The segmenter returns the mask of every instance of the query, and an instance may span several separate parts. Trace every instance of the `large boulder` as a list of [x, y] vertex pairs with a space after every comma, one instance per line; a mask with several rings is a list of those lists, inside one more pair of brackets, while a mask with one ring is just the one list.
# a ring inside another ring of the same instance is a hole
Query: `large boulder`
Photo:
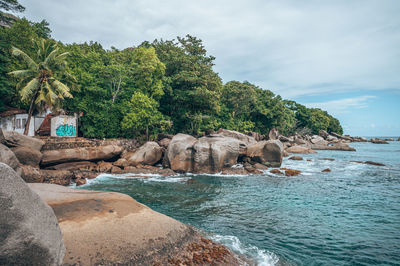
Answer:
[[9, 148], [2, 144], [0, 144], [0, 162], [5, 164], [9, 166], [13, 169], [16, 170], [19, 168], [20, 164], [20, 163], [16, 156]]
[[28, 183], [42, 183], [44, 178], [42, 174], [41, 173], [40, 169], [33, 167], [29, 165], [22, 165], [21, 168], [21, 176], [24, 181]]
[[[64, 258], [63, 264], [68, 265], [196, 265], [205, 264], [206, 259], [215, 264], [238, 265], [239, 263], [225, 247], [203, 238], [191, 228], [165, 215], [158, 213], [139, 203], [127, 195], [112, 192], [80, 190], [46, 184], [30, 184], [31, 188], [35, 191], [53, 208], [61, 227], [68, 256]], [[212, 256], [215, 251], [220, 256]]]
[[247, 156], [254, 162], [261, 163], [267, 166], [272, 167], [278, 167], [281, 165], [283, 156], [283, 147], [282, 143], [278, 140], [270, 140], [268, 141], [264, 141], [258, 142], [247, 147]]
[[72, 179], [74, 178], [74, 173], [70, 171], [62, 170], [40, 170], [40, 173], [43, 179], [43, 182], [46, 183], [56, 184], [65, 186], [70, 184]]
[[218, 135], [228, 137], [234, 138], [239, 140], [245, 143], [246, 144], [250, 144], [258, 142], [251, 136], [248, 136], [239, 132], [220, 128], [217, 132]]
[[326, 138], [330, 135], [329, 134], [327, 131], [323, 130], [319, 130], [319, 136], [323, 137], [324, 139], [328, 139]]
[[222, 169], [237, 164], [238, 159], [239, 155], [245, 155], [246, 151], [246, 144], [243, 142], [235, 138], [227, 137], [220, 135], [212, 135], [200, 138], [193, 146], [194, 154], [193, 160], [194, 164], [193, 167], [193, 171], [197, 173], [214, 173], [222, 171]]
[[41, 152], [35, 149], [25, 146], [17, 146], [19, 147], [11, 148], [11, 149], [14, 153], [18, 159], [21, 164], [28, 165], [35, 167], [38, 167], [41, 160], [43, 156]]
[[349, 144], [341, 143], [340, 142], [333, 145], [328, 146], [324, 145], [319, 145], [317, 144], [311, 145], [311, 148], [314, 150], [331, 150], [348, 151], [356, 151], [356, 149], [348, 145]]
[[121, 154], [123, 150], [123, 147], [114, 145], [104, 145], [106, 146], [88, 147], [77, 148], [69, 149], [49, 150], [43, 151], [42, 165], [57, 164], [66, 162], [81, 161], [94, 161], [107, 160], [115, 157]]
[[96, 170], [97, 166], [97, 164], [93, 162], [87, 161], [81, 161], [79, 162], [73, 162], [63, 163], [55, 165], [50, 166], [45, 168], [47, 170], [63, 170], [67, 171], [86, 170], [90, 170], [88, 171]]
[[301, 146], [300, 146], [296, 145], [298, 146], [293, 146], [286, 149], [287, 152], [290, 153], [307, 154], [314, 153], [316, 152], [312, 149], [307, 147]]
[[193, 171], [193, 158], [194, 153], [193, 146], [197, 139], [189, 135], [183, 134], [176, 134], [172, 139], [170, 143], [166, 152], [164, 164], [173, 170], [177, 172], [189, 172]]
[[274, 128], [270, 130], [268, 134], [269, 140], [277, 140], [279, 139], [279, 135], [280, 135], [278, 130], [275, 128]]
[[313, 144], [320, 145], [328, 145], [328, 141], [327, 141], [322, 137], [317, 135], [313, 135], [311, 138], [310, 142]]
[[36, 193], [32, 191], [24, 181], [7, 165], [0, 163], [0, 265], [60, 265], [63, 260], [65, 252], [64, 244], [59, 225], [52, 209], [44, 202], [40, 198]]
[[16, 147], [23, 146], [28, 147], [34, 150], [40, 151], [42, 147], [45, 143], [41, 140], [36, 138], [27, 136], [13, 131], [3, 131], [5, 140], [3, 141], [7, 146], [12, 147]]
[[131, 166], [135, 166], [139, 164], [146, 165], [153, 165], [157, 163], [161, 158], [163, 153], [163, 149], [155, 142], [148, 142], [143, 145], [131, 155], [125, 158]]

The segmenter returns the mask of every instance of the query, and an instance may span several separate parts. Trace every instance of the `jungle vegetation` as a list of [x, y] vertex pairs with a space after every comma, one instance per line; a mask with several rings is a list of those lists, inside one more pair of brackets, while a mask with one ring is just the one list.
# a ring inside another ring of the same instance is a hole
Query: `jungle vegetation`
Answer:
[[[321, 109], [308, 108], [296, 102], [285, 100], [268, 89], [259, 87], [247, 81], [229, 81], [224, 84], [218, 74], [213, 69], [215, 57], [209, 55], [201, 40], [193, 36], [189, 35], [172, 40], [163, 40], [145, 41], [139, 45], [120, 50], [113, 47], [106, 49], [99, 43], [93, 42], [66, 44], [51, 39], [51, 31], [48, 23], [44, 20], [38, 23], [23, 18], [14, 21], [10, 27], [0, 27], [0, 112], [8, 106], [29, 109], [32, 100], [28, 102], [22, 87], [17, 85], [20, 80], [7, 73], [31, 67], [22, 56], [12, 56], [14, 48], [31, 58], [38, 58], [38, 43], [53, 44], [60, 58], [60, 72], [54, 78], [68, 88], [68, 95], [50, 84], [42, 86], [47, 93], [49, 87], [61, 97], [64, 110], [82, 113], [79, 123], [79, 136], [100, 138], [135, 137], [146, 135], [154, 136], [158, 133], [186, 133], [197, 135], [220, 128], [224, 128], [244, 132], [257, 132], [266, 135], [270, 129], [276, 128], [284, 134], [291, 134], [305, 129], [316, 134], [320, 129], [341, 134], [343, 131], [339, 121]], [[43, 99], [33, 106], [49, 105], [54, 104]]]

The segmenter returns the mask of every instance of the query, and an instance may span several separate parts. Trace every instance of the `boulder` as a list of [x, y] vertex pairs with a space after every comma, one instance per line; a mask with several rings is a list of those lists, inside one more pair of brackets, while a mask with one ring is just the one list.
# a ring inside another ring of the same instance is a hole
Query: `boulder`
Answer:
[[327, 131], [323, 130], [319, 130], [319, 134], [317, 134], [323, 138], [323, 139], [327, 139], [327, 138], [329, 135]]
[[157, 141], [159, 141], [166, 138], [169, 139], [171, 139], [175, 136], [171, 134], [159, 133], [157, 136]]
[[59, 225], [52, 209], [44, 202], [40, 198], [36, 193], [32, 191], [24, 181], [7, 165], [0, 163], [0, 247], [0, 265], [60, 265], [63, 260], [65, 252], [64, 244]]
[[113, 164], [114, 163], [101, 161], [97, 163], [97, 167], [96, 168], [97, 172], [106, 173], [107, 173], [111, 172], [112, 166], [113, 168]]
[[378, 138], [374, 139], [371, 139], [370, 141], [375, 144], [390, 144], [386, 141]]
[[295, 137], [294, 143], [298, 145], [302, 145], [307, 144], [307, 141], [306, 141], [301, 138], [297, 137], [296, 139]]
[[20, 163], [15, 154], [6, 146], [2, 144], [0, 144], [0, 163], [3, 163], [9, 166], [13, 169], [16, 170], [20, 167]]
[[106, 146], [87, 147], [68, 149], [51, 150], [47, 150], [43, 152], [42, 165], [57, 164], [66, 162], [81, 161], [95, 161], [106, 160], [111, 159], [121, 154], [123, 150], [122, 146], [110, 145], [104, 145]]
[[29, 165], [22, 165], [21, 168], [21, 176], [24, 181], [28, 183], [42, 183], [43, 181], [43, 177], [41, 173], [40, 169], [33, 167]]
[[51, 166], [44, 168], [47, 170], [61, 170], [70, 171], [85, 170], [89, 170], [91, 171], [96, 169], [97, 168], [97, 164], [93, 162], [87, 161], [82, 161], [78, 162], [73, 162], [63, 163]]
[[356, 151], [356, 149], [352, 147], [347, 144], [341, 143], [340, 142], [330, 146], [322, 145], [316, 145], [318, 144], [311, 145], [311, 148], [314, 150], [331, 150], [348, 151]]
[[269, 168], [263, 164], [257, 163], [256, 162], [253, 166], [257, 169], [262, 170], [266, 170]]
[[110, 171], [111, 171], [112, 174], [121, 174], [123, 173], [122, 169], [116, 166], [112, 166]]
[[113, 163], [113, 165], [123, 168], [129, 166], [129, 162], [124, 158], [121, 158], [119, 159]]
[[[30, 184], [33, 190], [37, 192], [53, 209], [58, 219], [62, 232], [68, 256], [64, 258], [63, 264], [68, 265], [197, 265], [204, 264], [206, 258], [211, 259], [214, 264], [238, 265], [239, 263], [232, 253], [223, 246], [203, 238], [191, 228], [165, 215], [158, 213], [139, 203], [127, 195], [113, 192], [81, 190], [46, 184]], [[216, 251], [220, 251], [217, 256], [210, 258], [209, 255]]]
[[324, 160], [331, 161], [335, 161], [335, 159], [333, 158], [318, 158], [318, 160]]
[[289, 153], [285, 150], [283, 150], [283, 157], [288, 157], [289, 155]]
[[303, 160], [303, 157], [299, 156], [293, 156], [288, 159], [290, 160]]
[[352, 141], [352, 138], [348, 136], [343, 136], [338, 134], [334, 132], [331, 132], [331, 136], [332, 134], [333, 136], [339, 138], [337, 139], [349, 140], [347, 141]]
[[168, 167], [177, 172], [189, 172], [193, 171], [193, 158], [194, 153], [193, 146], [197, 139], [189, 135], [183, 134], [176, 134], [172, 139], [170, 143], [166, 152], [164, 164]]
[[290, 138], [286, 137], [287, 136], [280, 135], [279, 138], [280, 141], [283, 142], [290, 142]]
[[385, 166], [385, 164], [381, 163], [379, 163], [371, 161], [365, 161], [364, 164], [366, 164], [378, 166]]
[[224, 170], [220, 173], [223, 175], [247, 175], [250, 173], [243, 167], [234, 168], [230, 167], [232, 168], [228, 168], [222, 169]]
[[34, 150], [41, 151], [42, 148], [45, 143], [41, 140], [36, 138], [27, 136], [13, 131], [3, 131], [6, 145], [10, 147], [17, 147], [21, 146], [28, 147]]
[[282, 175], [283, 173], [278, 169], [272, 169], [271, 168], [270, 173], [275, 174], [277, 174]]
[[70, 184], [71, 183], [71, 179], [74, 178], [74, 173], [70, 171], [60, 170], [40, 170], [40, 172], [43, 178], [43, 182], [46, 183], [56, 184], [65, 186]]
[[243, 142], [248, 145], [248, 144], [252, 144], [257, 142], [253, 137], [249, 136], [246, 135], [236, 131], [229, 130], [223, 129], [222, 128], [217, 131], [217, 134], [222, 136], [234, 138], [239, 140]]
[[194, 153], [193, 160], [193, 171], [197, 173], [214, 173], [222, 171], [223, 168], [228, 168], [237, 163], [239, 155], [244, 155], [246, 151], [246, 144], [238, 139], [224, 136], [215, 134], [217, 135], [210, 135], [199, 139], [194, 143], [193, 148]]
[[11, 149], [14, 153], [18, 159], [20, 163], [26, 165], [30, 165], [34, 167], [38, 167], [43, 155], [40, 151], [36, 150], [26, 146], [17, 146], [19, 147], [11, 148]]
[[322, 170], [322, 172], [331, 172], [331, 169], [329, 168], [325, 168], [327, 169]]
[[313, 135], [311, 138], [310, 142], [313, 144], [320, 145], [328, 145], [328, 141], [327, 141], [322, 137], [317, 135]]
[[247, 134], [247, 135], [253, 137], [256, 141], [260, 141], [263, 140], [264, 136], [257, 132], [250, 132], [248, 133]]
[[161, 147], [168, 148], [168, 146], [171, 140], [170, 138], [163, 138], [162, 140], [158, 141], [158, 143]]
[[283, 156], [283, 147], [282, 143], [278, 140], [271, 140], [267, 141], [263, 141], [252, 144], [247, 147], [247, 151], [246, 155], [254, 162], [261, 163], [267, 166], [272, 167], [278, 167], [281, 165]]
[[276, 128], [274, 128], [270, 130], [268, 134], [269, 141], [270, 140], [278, 140], [280, 135], [279, 132]]
[[293, 169], [283, 169], [285, 172], [285, 176], [293, 176], [298, 175], [302, 172], [301, 171]]
[[338, 138], [330, 135], [328, 136], [327, 136], [326, 140], [330, 142], [338, 142]]
[[135, 166], [139, 164], [148, 165], [153, 165], [157, 163], [161, 158], [163, 153], [163, 149], [155, 142], [147, 142], [138, 149], [133, 153], [126, 157], [124, 157], [128, 162], [130, 166]]
[[285, 150], [289, 153], [309, 154], [314, 153], [316, 152], [312, 149], [307, 147], [301, 146], [293, 146]]

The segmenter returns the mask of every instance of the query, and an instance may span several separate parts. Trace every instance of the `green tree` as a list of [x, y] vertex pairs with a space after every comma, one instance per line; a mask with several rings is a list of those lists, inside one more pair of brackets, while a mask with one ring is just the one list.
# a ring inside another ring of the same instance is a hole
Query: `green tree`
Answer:
[[48, 107], [53, 109], [58, 108], [61, 104], [61, 100], [65, 97], [72, 98], [69, 87], [57, 79], [67, 76], [69, 74], [65, 71], [66, 63], [65, 59], [68, 53], [62, 53], [60, 54], [56, 44], [51, 40], [41, 39], [35, 42], [37, 50], [37, 56], [36, 61], [21, 50], [15, 47], [12, 48], [12, 53], [14, 56], [18, 56], [24, 60], [28, 68], [23, 70], [18, 70], [10, 72], [8, 74], [20, 80], [17, 85], [17, 89], [20, 89], [20, 94], [22, 101], [30, 103], [27, 122], [25, 126], [24, 134], [27, 135], [29, 130], [29, 125], [33, 111], [36, 107], [41, 108]]
[[132, 97], [128, 105], [128, 109], [129, 111], [125, 113], [121, 125], [123, 129], [127, 129], [135, 131], [134, 135], [139, 135], [145, 132], [147, 141], [149, 138], [149, 130], [155, 127], [166, 123], [162, 114], [158, 110], [158, 102], [152, 98], [146, 95], [141, 92], [135, 92]]
[[10, 24], [9, 23], [11, 19], [12, 21], [12, 17], [8, 16], [7, 14], [2, 12], [1, 10], [3, 10], [7, 12], [11, 11], [14, 12], [23, 12], [25, 9], [25, 7], [20, 4], [19, 4], [17, 0], [0, 0], [0, 23]]

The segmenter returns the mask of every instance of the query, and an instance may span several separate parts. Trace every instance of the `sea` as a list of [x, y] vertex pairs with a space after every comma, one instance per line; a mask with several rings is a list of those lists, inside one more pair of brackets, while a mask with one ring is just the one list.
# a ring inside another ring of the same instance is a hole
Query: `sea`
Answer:
[[[196, 228], [211, 239], [227, 246], [234, 252], [248, 258], [257, 265], [400, 265], [400, 141], [391, 141], [390, 144], [351, 143], [357, 152], [339, 151], [319, 151], [315, 154], [304, 154], [302, 161], [284, 159], [281, 167], [300, 170], [302, 174], [291, 177], [269, 173], [269, 170], [260, 175], [220, 175], [188, 174], [166, 177], [155, 175], [135, 175], [129, 174], [119, 175], [101, 174], [78, 189], [113, 191], [127, 194], [156, 211], [167, 215]], [[350, 161], [372, 161], [386, 164], [379, 166], [356, 163]], [[321, 172], [328, 167], [332, 172]], [[328, 157], [335, 160], [320, 160]]]

